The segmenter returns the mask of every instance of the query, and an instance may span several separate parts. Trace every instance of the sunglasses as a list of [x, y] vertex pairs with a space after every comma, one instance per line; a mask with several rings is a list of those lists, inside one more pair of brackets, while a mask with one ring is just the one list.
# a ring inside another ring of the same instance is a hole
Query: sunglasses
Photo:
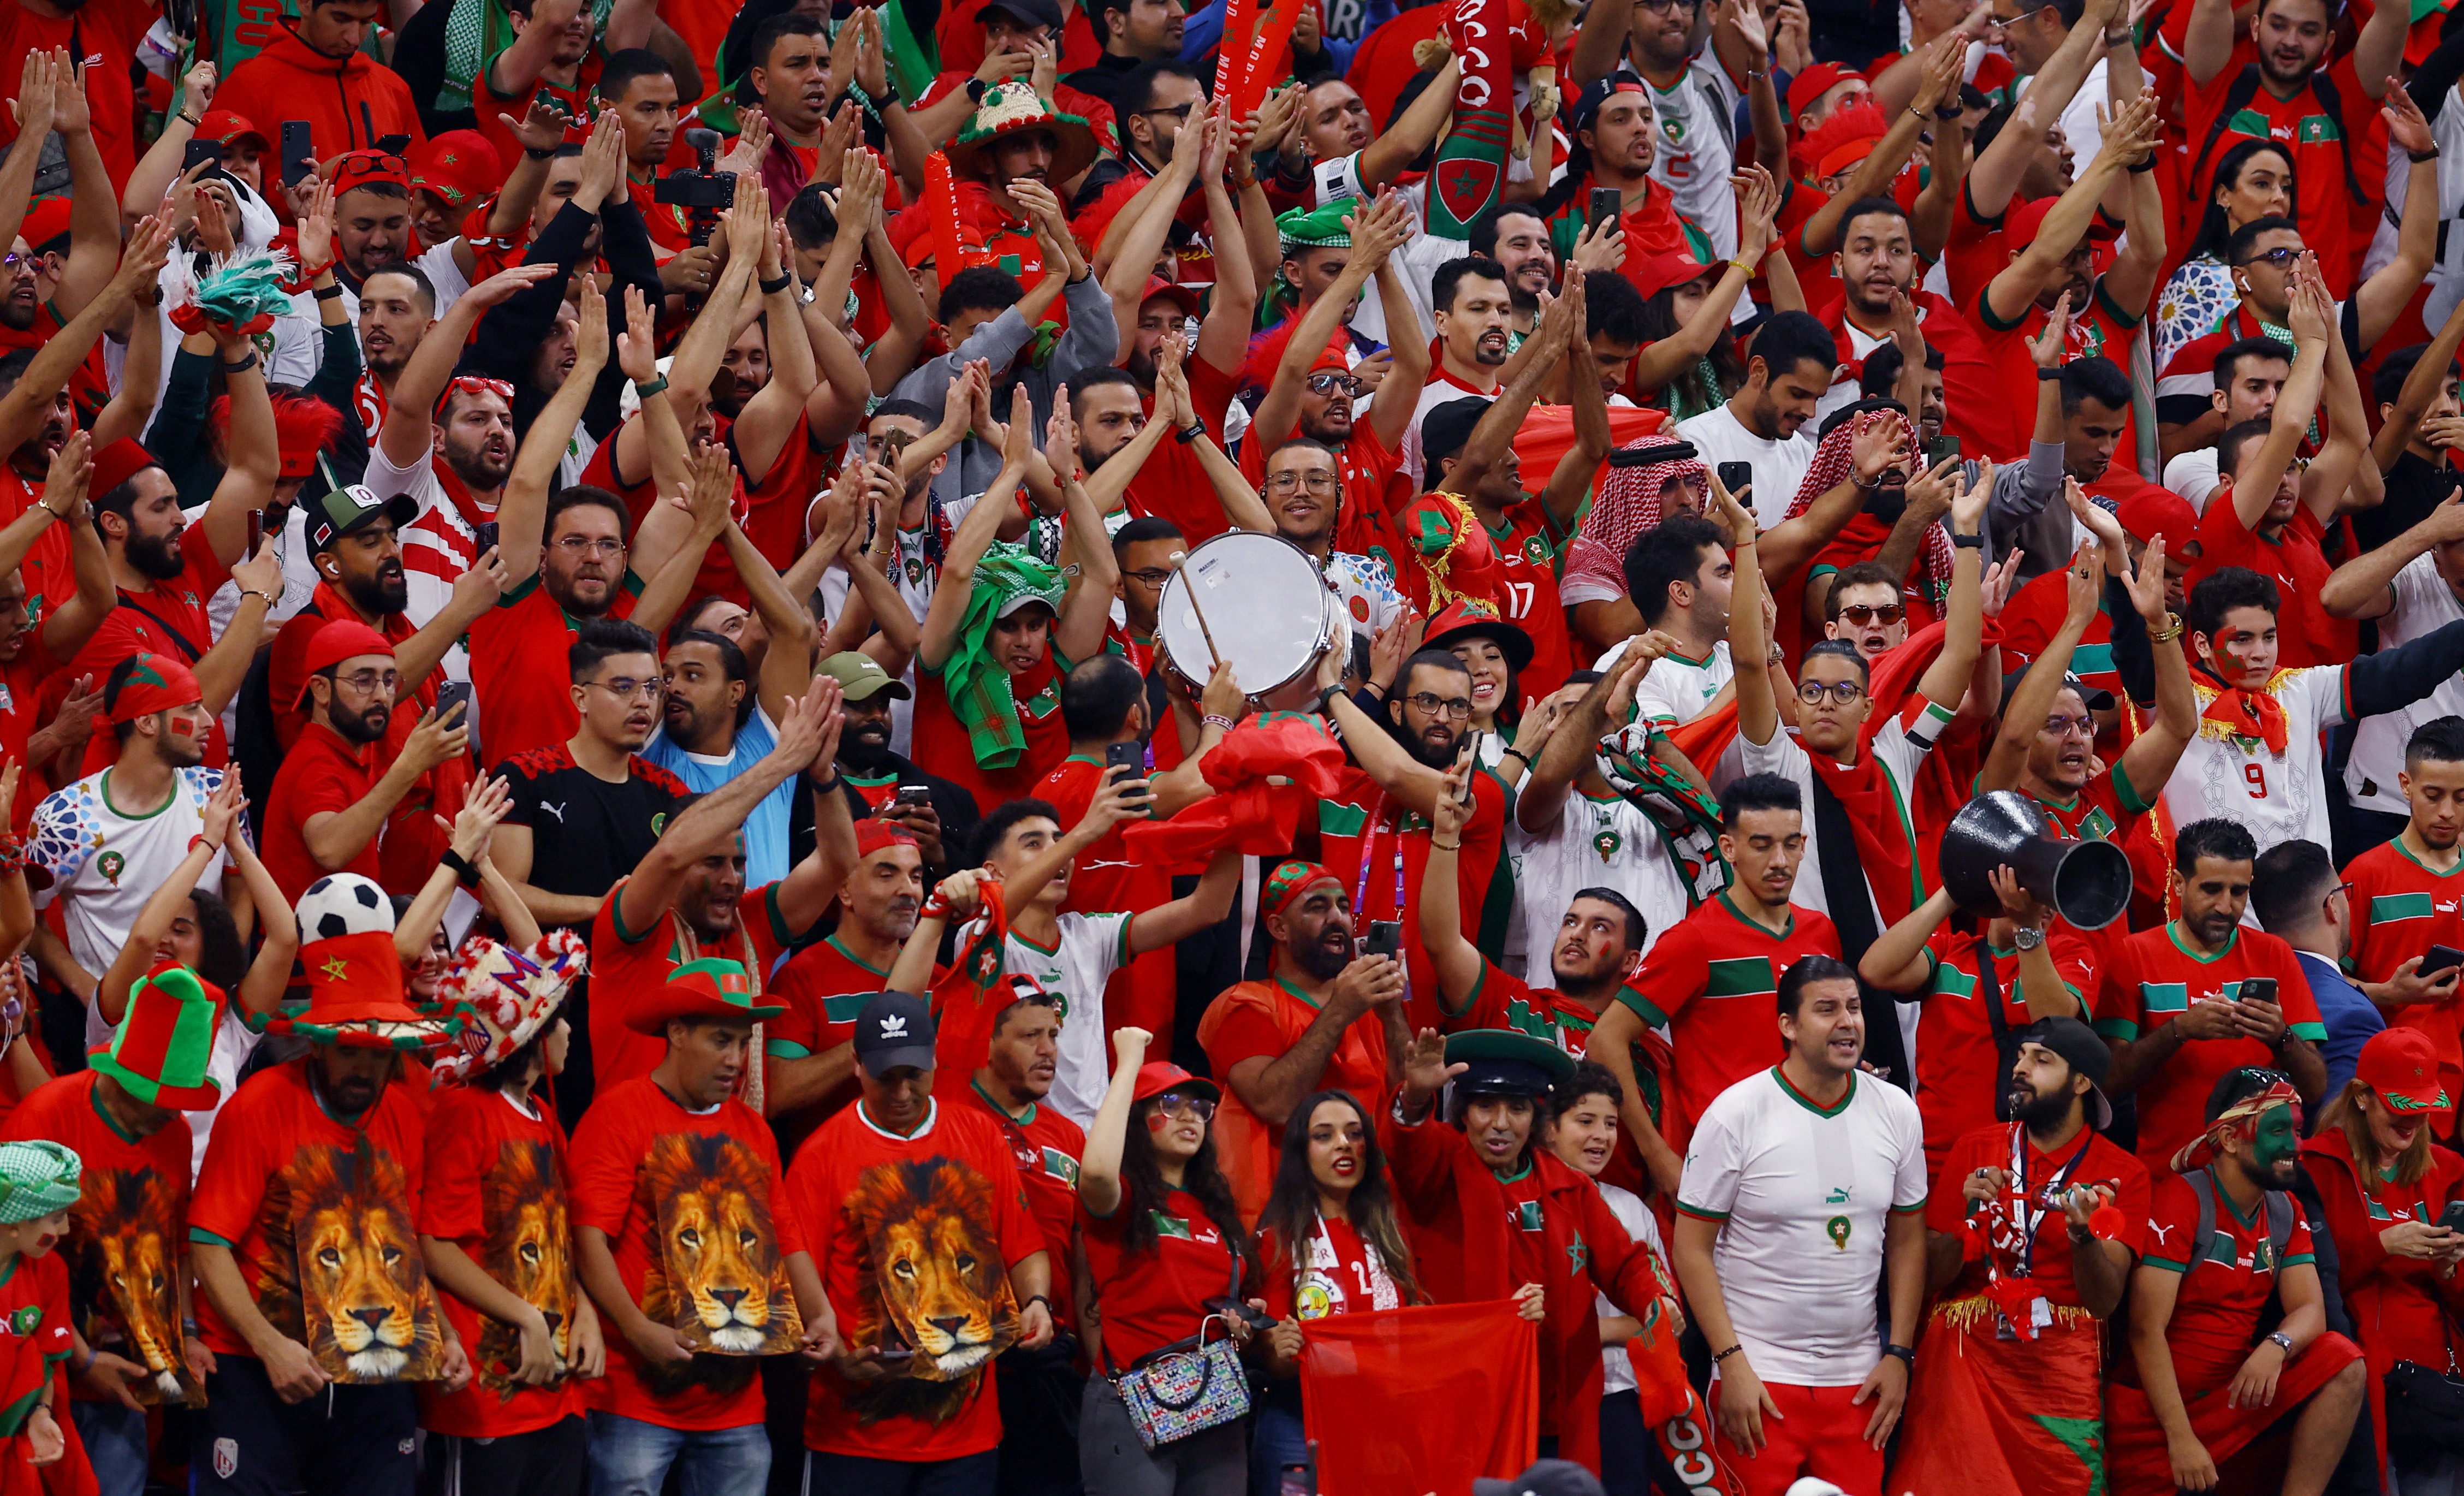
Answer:
[[1886, 627], [1899, 624], [1905, 615], [1904, 605], [1894, 604], [1878, 605], [1854, 605], [1842, 606], [1839, 611], [1840, 619], [1854, 627], [1862, 627], [1878, 623]]
[[1306, 385], [1312, 394], [1327, 395], [1339, 391], [1347, 395], [1356, 395], [1362, 387], [1359, 380], [1353, 375], [1329, 371], [1324, 371], [1309, 375]]
[[354, 151], [341, 156], [336, 167], [336, 179], [345, 176], [389, 175], [407, 177], [407, 169], [404, 157], [395, 154], [370, 151]]
[[516, 393], [513, 385], [509, 381], [473, 376], [457, 376], [450, 381], [439, 396], [435, 407], [436, 414], [441, 415], [451, 398], [457, 392], [475, 396], [493, 394], [503, 400], [510, 408]]
[[2238, 264], [2245, 267], [2253, 264], [2265, 263], [2278, 269], [2290, 268], [2306, 252], [2301, 249], [2279, 247], [2257, 253]]

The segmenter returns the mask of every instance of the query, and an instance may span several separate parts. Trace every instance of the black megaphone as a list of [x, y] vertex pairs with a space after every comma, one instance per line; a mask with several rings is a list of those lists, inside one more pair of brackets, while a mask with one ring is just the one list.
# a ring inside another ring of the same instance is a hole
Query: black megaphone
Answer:
[[1941, 839], [1939, 864], [1944, 884], [1961, 910], [1989, 916], [2003, 912], [1990, 880], [1993, 869], [2007, 865], [2015, 870], [2023, 887], [2077, 929], [2091, 930], [2109, 924], [2125, 911], [2133, 888], [2128, 855], [2111, 841], [2079, 841], [2059, 835], [2035, 802], [2019, 793], [2003, 789], [1976, 796], [1955, 815]]

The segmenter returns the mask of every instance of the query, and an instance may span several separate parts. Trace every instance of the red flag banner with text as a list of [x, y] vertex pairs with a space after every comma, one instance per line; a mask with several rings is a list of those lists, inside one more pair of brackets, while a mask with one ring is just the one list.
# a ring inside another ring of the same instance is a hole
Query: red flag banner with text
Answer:
[[1438, 145], [1427, 212], [1426, 232], [1441, 238], [1469, 238], [1469, 223], [1496, 198], [1504, 184], [1513, 99], [1509, 52], [1511, 20], [1507, 0], [1448, 0], [1452, 11], [1447, 27], [1462, 66], [1451, 133]]
[[1300, 1362], [1306, 1430], [1318, 1446], [1318, 1489], [1342, 1496], [1421, 1496], [1428, 1491], [1464, 1493], [1475, 1477], [1511, 1478], [1536, 1459], [1538, 1378], [1536, 1327], [1519, 1317], [1510, 1299], [1488, 1302], [1331, 1315], [1303, 1323], [1305, 1344]]

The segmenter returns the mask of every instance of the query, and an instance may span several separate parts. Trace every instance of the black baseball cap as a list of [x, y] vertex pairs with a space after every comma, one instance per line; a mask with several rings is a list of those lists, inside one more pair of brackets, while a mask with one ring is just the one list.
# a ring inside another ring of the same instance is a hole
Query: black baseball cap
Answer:
[[2089, 1025], [2076, 1018], [2063, 1016], [2036, 1020], [2018, 1034], [2019, 1044], [2035, 1044], [2062, 1058], [2077, 1074], [2084, 1075], [2091, 1083], [2086, 1109], [2088, 1123], [2101, 1132], [2111, 1126], [2112, 1107], [2102, 1089], [2109, 1074], [2112, 1057], [2110, 1047]]
[[994, 0], [976, 11], [976, 18], [979, 23], [995, 11], [1001, 11], [1031, 24], [1048, 28], [1057, 34], [1063, 30], [1064, 20], [1058, 0]]
[[[2065, 672], [2062, 686], [2077, 693], [2091, 711], [2106, 711], [2114, 708], [2117, 702], [2111, 693], [2090, 686], [2076, 674]], [[2023, 666], [2006, 672], [2004, 679], [2004, 698], [2007, 702], [2029, 673], [2029, 667]]]
[[338, 539], [383, 517], [391, 519], [399, 532], [418, 517], [420, 507], [416, 499], [406, 494], [383, 499], [363, 484], [353, 484], [328, 491], [309, 507], [307, 539], [311, 553], [326, 550]]
[[856, 1057], [868, 1074], [877, 1079], [897, 1068], [933, 1069], [935, 1063], [936, 1029], [930, 1004], [921, 995], [888, 989], [869, 1000], [858, 1015], [853, 1044]]

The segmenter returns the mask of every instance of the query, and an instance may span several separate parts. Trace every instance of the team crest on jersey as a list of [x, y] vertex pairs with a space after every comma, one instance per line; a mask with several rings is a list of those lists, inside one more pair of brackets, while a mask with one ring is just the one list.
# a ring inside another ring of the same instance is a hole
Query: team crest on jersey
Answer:
[[1063, 1181], [1074, 1189], [1078, 1184], [1079, 1171], [1078, 1161], [1060, 1150], [1047, 1147], [1042, 1150], [1041, 1161], [1044, 1172], [1048, 1176]]
[[905, 560], [904, 564], [905, 573], [908, 581], [912, 585], [920, 585], [924, 576], [924, 565], [918, 558], [910, 557]]
[[1662, 132], [1672, 145], [1682, 145], [1684, 132], [1683, 125], [1681, 120], [1673, 115], [1661, 118], [1661, 124]]
[[1540, 535], [1535, 534], [1527, 538], [1524, 546], [1525, 559], [1533, 564], [1546, 564], [1550, 559], [1549, 547]]
[[1519, 1201], [1515, 1208], [1514, 1218], [1518, 1230], [1529, 1233], [1538, 1233], [1544, 1229], [1541, 1206], [1537, 1200]]
[[40, 1306], [27, 1305], [19, 1308], [12, 1312], [10, 1318], [11, 1331], [18, 1336], [31, 1335], [39, 1328], [43, 1317]]
[[236, 1441], [230, 1438], [217, 1438], [213, 1443], [212, 1454], [215, 1472], [223, 1480], [228, 1481], [235, 1477], [238, 1467], [238, 1453]]
[[116, 851], [104, 851], [97, 860], [97, 868], [105, 880], [116, 887], [125, 867], [125, 856]]

